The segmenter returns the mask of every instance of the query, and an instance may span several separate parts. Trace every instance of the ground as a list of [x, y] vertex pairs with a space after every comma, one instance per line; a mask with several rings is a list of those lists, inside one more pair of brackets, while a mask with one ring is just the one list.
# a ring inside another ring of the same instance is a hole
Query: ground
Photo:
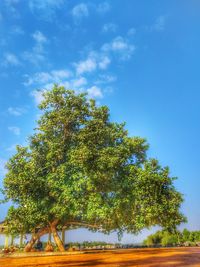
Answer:
[[124, 266], [128, 267], [132, 266], [145, 267], [158, 267], [177, 266], [182, 267], [186, 266], [190, 266], [194, 267], [198, 266], [200, 267], [200, 248], [160, 248], [156, 249], [132, 249], [109, 251], [102, 252], [96, 253], [80, 254], [76, 255], [52, 256], [38, 257], [4, 258], [0, 258], [0, 267], [37, 267], [41, 266], [44, 267], [61, 267], [68, 266], [73, 267], [102, 266], [117, 267]]

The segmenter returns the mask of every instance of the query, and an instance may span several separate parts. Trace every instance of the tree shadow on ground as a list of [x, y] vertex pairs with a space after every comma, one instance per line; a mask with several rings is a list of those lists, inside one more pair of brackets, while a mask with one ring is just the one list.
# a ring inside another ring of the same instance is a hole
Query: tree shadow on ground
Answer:
[[[63, 262], [57, 261], [52, 263], [51, 267], [61, 267], [65, 266], [74, 267], [98, 266], [100, 267], [107, 266], [114, 267], [114, 266], [118, 267], [125, 266], [129, 267], [134, 266], [142, 267], [146, 266], [151, 267], [160, 267], [175, 266], [179, 267], [190, 266], [200, 266], [200, 249], [198, 254], [197, 250], [193, 252], [192, 251], [188, 252], [178, 253], [168, 256], [163, 255], [159, 256], [159, 251], [151, 251], [151, 253], [148, 257], [146, 253], [140, 253], [138, 258], [136, 253], [134, 260], [134, 254], [130, 259], [130, 251], [126, 258], [126, 253], [122, 253], [123, 259], [121, 259], [121, 254], [119, 253], [114, 253], [107, 255], [102, 258], [96, 259], [87, 259], [89, 260], [83, 259], [76, 260], [71, 259], [62, 261]], [[119, 256], [119, 260], [114, 259], [114, 256]], [[112, 262], [111, 258], [113, 258], [113, 262]], [[115, 254], [120, 254], [116, 255]]]
[[9, 261], [9, 258], [6, 265], [0, 263], [0, 267], [65, 267], [89, 267], [94, 266], [101, 267], [105, 266], [112, 267], [129, 267], [133, 266], [142, 267], [163, 267], [174, 266], [181, 267], [188, 266], [192, 267], [200, 266], [200, 248], [190, 249], [167, 249], [166, 250], [160, 249], [143, 250], [139, 249], [133, 250], [113, 251], [99, 253], [81, 254], [74, 256], [70, 255], [64, 256], [46, 257], [17, 259]]

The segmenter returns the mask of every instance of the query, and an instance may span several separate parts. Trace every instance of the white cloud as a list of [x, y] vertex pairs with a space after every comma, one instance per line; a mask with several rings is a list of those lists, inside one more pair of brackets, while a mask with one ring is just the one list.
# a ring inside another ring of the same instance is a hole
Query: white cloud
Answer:
[[51, 80], [51, 75], [49, 73], [45, 72], [40, 72], [33, 75], [34, 76], [30, 76], [26, 75], [26, 77], [29, 79], [23, 84], [26, 85], [31, 85], [35, 83], [39, 84], [44, 83], [50, 82], [48, 81]]
[[[60, 85], [65, 87], [67, 89], [74, 89], [71, 87], [71, 83], [68, 81], [62, 81], [60, 84]], [[52, 87], [51, 86], [51, 88], [52, 88]]]
[[107, 2], [102, 2], [104, 3], [100, 3], [96, 8], [98, 13], [103, 14], [109, 11], [110, 9], [110, 4]]
[[91, 51], [86, 59], [87, 60], [79, 61], [78, 63], [74, 63], [74, 65], [76, 69], [76, 73], [79, 75], [83, 74], [84, 73], [90, 73], [99, 69], [105, 70], [111, 62], [111, 60], [109, 56], [104, 53], [101, 52]]
[[36, 73], [33, 75], [32, 76], [26, 75], [24, 76], [28, 79], [27, 80], [24, 84], [25, 86], [29, 86], [30, 85], [35, 84], [56, 83], [60, 83], [64, 80], [63, 79], [69, 78], [72, 74], [71, 72], [65, 69], [61, 69], [57, 70], [53, 70], [49, 72], [40, 72]]
[[48, 90], [52, 89], [55, 83], [57, 83], [66, 87], [66, 88], [70, 88], [71, 84], [68, 80], [72, 75], [72, 72], [68, 71], [70, 70], [63, 69], [59, 69], [57, 70], [53, 70], [49, 72], [40, 72], [33, 74], [35, 75], [28, 76], [30, 75], [25, 75], [26, 80], [27, 79], [24, 83], [25, 86], [36, 86], [40, 88], [40, 90], [33, 90], [30, 95], [34, 98], [34, 100], [37, 105], [41, 103], [43, 99], [44, 99], [43, 94], [46, 90]]
[[[78, 91], [85, 92], [89, 93], [89, 97], [96, 98], [102, 98], [104, 94], [112, 92], [112, 88], [107, 86], [109, 83], [114, 82], [117, 78], [109, 74], [105, 74], [105, 71], [114, 59], [116, 61], [120, 59], [129, 59], [132, 55], [135, 49], [135, 47], [132, 43], [131, 44], [127, 34], [126, 38], [119, 36], [115, 38], [109, 42], [103, 45], [97, 50], [92, 50], [82, 59], [78, 61], [70, 64], [74, 67], [74, 70], [72, 71], [65, 69], [56, 70], [52, 70], [47, 72], [38, 72], [32, 75], [25, 75], [26, 79], [24, 83], [25, 86], [34, 86], [33, 90], [31, 94], [37, 104], [41, 103], [43, 99], [43, 91], [49, 90], [53, 87], [54, 83], [65, 86], [68, 89], [74, 89]], [[38, 42], [43, 44], [47, 41], [45, 37], [37, 32], [33, 37]], [[87, 77], [93, 75], [95, 71], [99, 71], [97, 78], [93, 77], [92, 81]], [[97, 86], [101, 84], [104, 86], [103, 90]], [[35, 88], [42, 89], [39, 91], [35, 90]]]
[[45, 61], [45, 56], [41, 54], [33, 52], [29, 52], [27, 51], [23, 53], [23, 59], [30, 62], [31, 63], [35, 65], [37, 65], [41, 62]]
[[97, 66], [96, 60], [94, 58], [90, 57], [89, 56], [86, 60], [78, 62], [79, 63], [75, 63], [77, 75], [78, 73], [79, 75], [84, 73], [87, 72], [91, 72], [95, 70], [96, 70]]
[[104, 24], [102, 30], [102, 32], [106, 33], [109, 32], [116, 32], [117, 28], [117, 25], [113, 23], [106, 23], [108, 24]]
[[44, 49], [44, 45], [46, 44], [48, 40], [47, 39], [43, 33], [39, 31], [35, 31], [32, 35], [32, 37], [35, 41], [35, 45], [33, 47], [31, 51], [25, 51], [23, 54], [23, 58], [28, 61], [36, 65], [41, 62], [45, 60], [45, 56], [46, 50]]
[[3, 64], [5, 66], [12, 65], [10, 66], [15, 66], [20, 65], [20, 63], [16, 55], [15, 55], [11, 53], [7, 53], [4, 55], [4, 59]]
[[38, 105], [43, 101], [44, 97], [43, 96], [44, 90], [39, 90], [41, 91], [37, 90], [35, 90], [31, 92], [31, 95], [34, 99], [36, 104]]
[[96, 86], [93, 86], [89, 88], [88, 87], [87, 91], [89, 98], [103, 98], [103, 94], [101, 88], [100, 88]]
[[37, 31], [32, 34], [33, 40], [34, 38], [36, 42], [39, 43], [43, 43], [47, 42], [47, 39], [43, 33], [39, 31]]
[[26, 111], [24, 108], [19, 108], [17, 107], [13, 108], [15, 107], [9, 107], [8, 109], [8, 113], [15, 116], [19, 116], [23, 115]]
[[84, 17], [88, 17], [89, 13], [87, 5], [85, 3], [81, 3], [75, 6], [74, 7], [72, 10], [72, 14], [75, 20], [79, 20], [83, 18]]
[[19, 127], [14, 126], [10, 126], [9, 128], [8, 126], [8, 130], [12, 132], [14, 134], [18, 136], [20, 135], [21, 131]]
[[128, 45], [127, 44], [123, 39], [122, 37], [118, 37], [114, 39], [111, 43], [104, 45], [103, 50], [107, 51], [111, 50], [115, 51], [120, 50], [124, 50], [126, 49]]
[[58, 82], [63, 79], [69, 78], [72, 74], [70, 71], [63, 69], [59, 69], [61, 70], [55, 70], [51, 71], [52, 80], [56, 80], [54, 81]]
[[77, 79], [74, 79], [72, 82], [72, 88], [79, 88], [87, 84], [87, 79], [85, 77], [81, 77]]
[[120, 36], [118, 36], [109, 43], [107, 43], [102, 46], [102, 50], [105, 52], [116, 52], [120, 54], [121, 59], [129, 59], [132, 55], [135, 50], [135, 46], [129, 43], [129, 41]]
[[85, 88], [84, 88], [87, 83], [87, 79], [84, 77], [79, 77], [75, 79], [71, 78], [72, 73], [66, 70], [55, 70], [48, 73], [46, 72], [36, 73], [34, 76], [30, 78], [28, 76], [28, 80], [24, 83], [26, 86], [38, 84], [40, 89], [41, 90], [33, 90], [30, 95], [34, 98], [34, 100], [37, 105], [41, 103], [44, 98], [42, 94], [46, 91], [51, 90], [56, 82], [61, 86], [63, 86], [68, 89], [78, 89], [85, 90]]
[[35, 31], [32, 35], [32, 36], [35, 41], [36, 42], [34, 47], [33, 48], [33, 53], [40, 55], [40, 54], [42, 55], [44, 51], [44, 44], [47, 43], [47, 39], [43, 33], [39, 31]]
[[99, 62], [98, 64], [100, 69], [106, 69], [111, 62], [110, 58], [107, 56], [103, 56]]

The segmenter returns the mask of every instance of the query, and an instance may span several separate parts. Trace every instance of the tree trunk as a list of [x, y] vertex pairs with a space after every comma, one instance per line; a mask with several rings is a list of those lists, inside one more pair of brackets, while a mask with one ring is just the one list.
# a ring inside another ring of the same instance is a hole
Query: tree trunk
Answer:
[[23, 238], [24, 236], [22, 232], [20, 235], [20, 249], [23, 245]]
[[33, 234], [31, 239], [25, 247], [24, 250], [26, 252], [30, 252], [34, 245], [38, 239], [39, 238], [35, 235], [34, 236]]
[[14, 235], [11, 235], [11, 240], [10, 245], [13, 246], [14, 242]]
[[63, 227], [62, 232], [62, 241], [65, 246], [65, 229]]
[[26, 252], [30, 252], [37, 240], [42, 236], [47, 233], [48, 233], [49, 229], [46, 228], [42, 228], [44, 229], [40, 229], [36, 234], [33, 234], [31, 239], [25, 247], [24, 250]]
[[48, 237], [48, 241], [51, 242], [52, 241], [51, 236], [51, 231], [49, 231]]
[[53, 235], [54, 239], [55, 242], [60, 252], [64, 252], [65, 250], [63, 243], [60, 238], [57, 232], [55, 225], [51, 224], [51, 231]]
[[9, 244], [9, 237], [7, 233], [5, 236], [5, 241], [4, 248], [8, 248]]

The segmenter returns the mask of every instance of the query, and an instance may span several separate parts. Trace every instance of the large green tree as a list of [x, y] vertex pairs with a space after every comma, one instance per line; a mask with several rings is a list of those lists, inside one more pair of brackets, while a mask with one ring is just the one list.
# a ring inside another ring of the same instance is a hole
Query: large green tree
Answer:
[[185, 219], [179, 210], [182, 200], [182, 195], [175, 188], [167, 167], [161, 167], [156, 159], [148, 159], [146, 155], [148, 148], [146, 140], [139, 137], [130, 137], [122, 124], [111, 122], [108, 107], [96, 105], [94, 100], [88, 98], [86, 94], [77, 94], [73, 91], [55, 85], [52, 90], [44, 93], [44, 99], [38, 107], [43, 111], [36, 128], [26, 147], [17, 147], [17, 152], [7, 163], [8, 171], [4, 180], [4, 190], [5, 198], [11, 200], [14, 204], [10, 209], [6, 219], [11, 231], [16, 232], [33, 232], [33, 237], [25, 249], [29, 251], [37, 239], [42, 235], [51, 231], [61, 252], [64, 248], [57, 231], [62, 227], [87, 227], [92, 230], [98, 230], [108, 233], [116, 229], [120, 234], [124, 231], [135, 233], [146, 227], [158, 225], [168, 228], [175, 227]]

